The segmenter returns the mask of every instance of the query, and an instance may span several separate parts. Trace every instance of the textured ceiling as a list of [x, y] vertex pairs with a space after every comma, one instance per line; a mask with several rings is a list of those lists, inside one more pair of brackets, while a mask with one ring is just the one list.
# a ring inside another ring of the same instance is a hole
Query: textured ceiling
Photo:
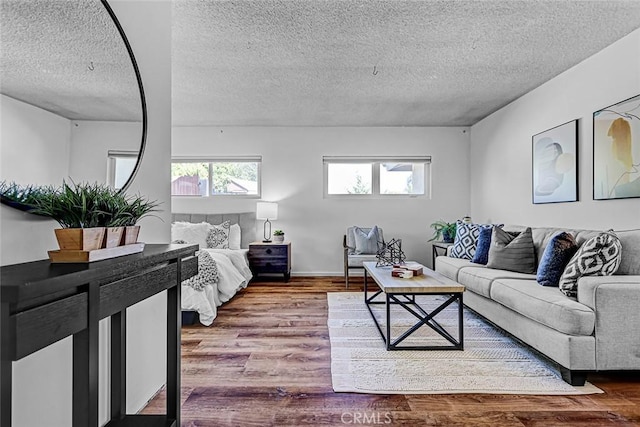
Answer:
[[98, 0], [1, 0], [0, 5], [0, 92], [4, 94], [55, 113], [69, 119], [140, 121], [142, 116], [139, 91], [132, 64], [120, 35], [106, 10]]
[[470, 125], [640, 27], [640, 1], [405, 1], [401, 0], [217, 1], [174, 0], [173, 31], [173, 120], [175, 125], [274, 125], [355, 126]]
[[[257, 1], [173, 0], [173, 119], [175, 125], [385, 126], [470, 125], [640, 27], [640, 0], [612, 1], [479, 1], [319, 0]], [[140, 121], [140, 103], [133, 69], [114, 25], [98, 0], [0, 0], [0, 92], [73, 119]]]

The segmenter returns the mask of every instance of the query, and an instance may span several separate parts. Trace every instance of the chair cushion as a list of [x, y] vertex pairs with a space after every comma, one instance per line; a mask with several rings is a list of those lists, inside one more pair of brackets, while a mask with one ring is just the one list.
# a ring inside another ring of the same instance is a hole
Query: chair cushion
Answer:
[[353, 255], [348, 255], [347, 260], [348, 264], [348, 267], [363, 267], [363, 262], [372, 261], [377, 261], [376, 255], [370, 254], [363, 254], [361, 255], [355, 254]]
[[566, 296], [557, 288], [540, 286], [535, 279], [528, 280], [510, 279], [496, 279], [491, 285], [490, 295], [493, 300], [531, 319], [563, 333], [573, 335], [593, 335], [595, 322], [595, 313], [588, 307]]
[[615, 232], [621, 243], [622, 247], [622, 251], [620, 265], [616, 273], [619, 275], [640, 275], [640, 229], [635, 230], [619, 231]]
[[458, 274], [458, 282], [463, 285], [469, 290], [486, 297], [490, 299], [490, 291], [491, 285], [494, 280], [502, 278], [525, 279], [535, 279], [534, 275], [495, 269], [487, 268], [483, 266], [475, 266], [473, 267], [466, 267], [461, 269]]

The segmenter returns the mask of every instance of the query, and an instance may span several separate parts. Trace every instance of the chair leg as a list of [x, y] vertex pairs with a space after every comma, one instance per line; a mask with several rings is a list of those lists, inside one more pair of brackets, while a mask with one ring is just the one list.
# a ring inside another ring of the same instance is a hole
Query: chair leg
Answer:
[[349, 270], [347, 265], [345, 263], [344, 272], [344, 280], [345, 278], [346, 289], [350, 288], [349, 287]]

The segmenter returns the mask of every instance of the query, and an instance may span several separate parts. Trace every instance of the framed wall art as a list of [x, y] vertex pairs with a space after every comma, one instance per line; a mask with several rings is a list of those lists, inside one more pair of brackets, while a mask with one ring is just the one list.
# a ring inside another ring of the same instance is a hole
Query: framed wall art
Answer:
[[577, 161], [578, 153], [578, 120], [573, 120], [532, 136], [532, 200], [534, 204], [572, 202], [578, 200], [578, 165]]
[[630, 198], [640, 197], [640, 95], [633, 97], [597, 111], [593, 113], [593, 200], [600, 200]]

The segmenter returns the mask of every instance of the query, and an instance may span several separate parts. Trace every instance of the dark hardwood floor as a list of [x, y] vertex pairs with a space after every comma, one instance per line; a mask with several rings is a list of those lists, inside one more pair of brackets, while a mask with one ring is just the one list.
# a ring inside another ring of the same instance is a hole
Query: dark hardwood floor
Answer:
[[[372, 395], [349, 393], [334, 393], [331, 386], [330, 345], [328, 334], [326, 292], [346, 291], [340, 278], [293, 278], [289, 283], [256, 281], [219, 309], [218, 316], [211, 327], [197, 325], [184, 327], [182, 333], [182, 426], [277, 426], [370, 425], [449, 426], [640, 426], [640, 373], [592, 374], [588, 380], [604, 390], [604, 394], [577, 396], [490, 395], [483, 394], [425, 395]], [[164, 409], [164, 395], [161, 391], [148, 405], [142, 413], [162, 413]], [[361, 284], [355, 282], [348, 291], [362, 290]]]

